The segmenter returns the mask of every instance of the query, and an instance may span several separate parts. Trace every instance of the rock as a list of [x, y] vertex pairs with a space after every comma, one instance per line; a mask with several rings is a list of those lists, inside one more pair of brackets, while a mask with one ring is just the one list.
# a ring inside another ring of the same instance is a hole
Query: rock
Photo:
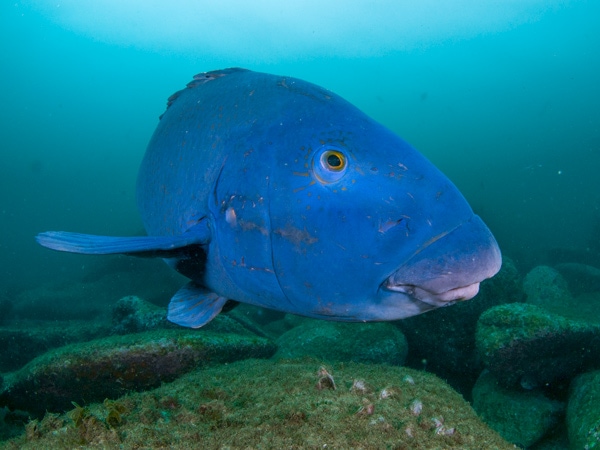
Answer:
[[286, 314], [282, 312], [269, 309], [244, 303], [241, 303], [232, 310], [235, 315], [249, 319], [254, 323], [262, 327], [265, 327], [273, 322], [281, 320]]
[[600, 447], [600, 371], [596, 371], [580, 375], [572, 381], [571, 385], [566, 418], [571, 449], [590, 449]]
[[559, 271], [564, 278], [566, 280], [571, 291], [575, 296], [583, 293], [595, 292], [600, 291], [600, 269], [596, 267], [584, 264], [576, 263], [563, 263], [555, 266], [556, 270]]
[[[245, 313], [251, 308], [243, 308], [244, 304], [239, 304], [239, 306], [234, 307], [234, 309], [224, 314], [223, 312], [210, 322], [203, 328], [207, 328], [212, 331], [213, 329], [210, 325], [219, 317], [227, 318], [231, 324], [235, 323], [237, 328], [246, 332], [273, 340], [276, 336], [266, 330], [263, 324], [255, 321], [255, 318], [262, 317], [257, 314], [249, 315]], [[262, 308], [252, 306], [252, 309], [264, 309]], [[214, 325], [216, 328], [217, 324]]]
[[[577, 282], [576, 277], [584, 272], [600, 271], [592, 267], [579, 264], [561, 264], [556, 267], [563, 269], [559, 271], [546, 266], [538, 266], [531, 270], [525, 278], [524, 286], [527, 296], [527, 302], [544, 308], [551, 312], [568, 318], [593, 322], [600, 324], [600, 292], [593, 292], [590, 286], [592, 282], [586, 281]], [[562, 275], [570, 273], [568, 282]]]
[[544, 436], [542, 440], [538, 441], [534, 446], [528, 448], [528, 450], [564, 450], [569, 449], [569, 442], [566, 427], [563, 420], [563, 422], [558, 424], [555, 428], [551, 430]]
[[564, 411], [564, 404], [547, 398], [541, 392], [532, 390], [526, 391], [519, 389], [507, 389], [499, 385], [491, 373], [485, 370], [478, 379], [473, 389], [473, 408], [486, 423], [508, 441], [523, 447], [529, 447], [537, 442], [559, 423], [561, 416]]
[[3, 443], [4, 440], [21, 435], [23, 432], [23, 425], [32, 419], [24, 411], [11, 411], [6, 408], [0, 408], [0, 448], [4, 448]]
[[112, 308], [112, 316], [113, 332], [117, 334], [123, 334], [134, 333], [159, 328], [164, 328], [170, 325], [166, 317], [167, 310], [144, 300], [136, 296], [126, 296], [117, 301]]
[[508, 387], [520, 385], [531, 388], [547, 385], [559, 380], [568, 380], [577, 374], [600, 366], [600, 347], [596, 344], [600, 338], [600, 325], [571, 320], [548, 312], [544, 309], [533, 305], [514, 303], [492, 308], [481, 315], [477, 326], [476, 339], [477, 348], [484, 364], [502, 384]]
[[400, 365], [404, 363], [408, 349], [406, 341], [402, 333], [395, 327], [388, 323], [354, 323], [332, 322], [307, 319], [300, 325], [281, 335], [277, 342], [279, 348], [276, 354], [276, 358], [295, 358], [305, 356], [310, 356], [325, 361], [342, 361], [367, 362]]
[[542, 307], [554, 313], [563, 315], [564, 313], [574, 309], [576, 306], [566, 281], [558, 271], [548, 266], [536, 266], [524, 277], [523, 288], [526, 294], [526, 302], [538, 306]]
[[582, 320], [591, 323], [600, 324], [600, 292], [596, 292], [584, 293], [577, 296], [574, 300], [577, 306], [573, 309], [568, 311], [564, 314], [566, 317], [578, 320]]
[[43, 415], [45, 411], [63, 411], [72, 407], [73, 401], [81, 404], [106, 398], [115, 398], [128, 392], [154, 388], [164, 382], [169, 382], [197, 367], [209, 363], [227, 362], [245, 358], [269, 358], [277, 349], [272, 342], [263, 338], [185, 330], [161, 330], [95, 340], [87, 343], [70, 345], [49, 352], [37, 358], [17, 372], [5, 376], [4, 390], [0, 396], [0, 406], [25, 410], [37, 416]]
[[[112, 321], [114, 334], [126, 334], [157, 329], [164, 329], [181, 330], [181, 327], [167, 320], [167, 309], [155, 305], [136, 296], [128, 296], [119, 300], [113, 307]], [[201, 329], [205, 331], [223, 333], [230, 333], [249, 336], [258, 335], [264, 337], [269, 337], [251, 319], [238, 315], [235, 310], [224, 314], [220, 314]]]
[[291, 329], [293, 327], [289, 325], [289, 321], [286, 320], [286, 316], [291, 315], [290, 313], [282, 318], [265, 325], [264, 328], [265, 332], [274, 337], [275, 339]]
[[[30, 449], [51, 448], [159, 448], [188, 449], [192, 447], [213, 448], [358, 448], [487, 449], [508, 450], [515, 449], [481, 421], [467, 402], [440, 379], [430, 374], [396, 366], [345, 363], [327, 367], [337, 386], [336, 390], [316, 388], [320, 361], [293, 361], [247, 360], [191, 372], [172, 383], [167, 383], [150, 392], [135, 393], [114, 401], [82, 406], [62, 415], [47, 414], [43, 421], [32, 421], [26, 427], [26, 434], [7, 443], [8, 448]], [[423, 407], [417, 416], [410, 407], [418, 401]], [[357, 389], [358, 381], [364, 382], [364, 390]]]
[[283, 316], [263, 325], [263, 329], [272, 339], [276, 340], [282, 335], [288, 331], [298, 326], [305, 324], [305, 323], [314, 321], [314, 319], [306, 317], [296, 315], [292, 314], [284, 314]]
[[426, 369], [444, 378], [454, 387], [468, 396], [475, 381], [483, 369], [475, 347], [475, 331], [478, 318], [486, 309], [499, 304], [525, 301], [520, 276], [515, 266], [509, 258], [504, 257], [502, 268], [496, 276], [482, 283], [479, 294], [469, 301], [461, 302], [446, 308], [441, 308], [413, 317], [396, 322], [407, 338], [409, 349], [408, 364], [414, 367], [423, 367], [422, 361], [426, 361]]
[[0, 371], [5, 372], [17, 370], [37, 356], [51, 349], [72, 343], [87, 341], [108, 335], [111, 327], [106, 323], [92, 323], [84, 321], [73, 321], [45, 323], [24, 321], [10, 326], [0, 327]]

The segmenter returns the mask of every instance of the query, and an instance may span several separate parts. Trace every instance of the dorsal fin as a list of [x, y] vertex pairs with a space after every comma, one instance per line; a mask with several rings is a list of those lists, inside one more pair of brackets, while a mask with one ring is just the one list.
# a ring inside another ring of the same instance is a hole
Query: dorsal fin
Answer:
[[[193, 80], [187, 84], [185, 89], [176, 92], [168, 98], [167, 103], [167, 109], [174, 103], [181, 93], [188, 89], [192, 89], [196, 87], [204, 84], [215, 79], [222, 77], [231, 73], [242, 72], [248, 71], [247, 69], [239, 68], [230, 68], [201, 73], [194, 75]], [[163, 113], [160, 118], [165, 114]]]

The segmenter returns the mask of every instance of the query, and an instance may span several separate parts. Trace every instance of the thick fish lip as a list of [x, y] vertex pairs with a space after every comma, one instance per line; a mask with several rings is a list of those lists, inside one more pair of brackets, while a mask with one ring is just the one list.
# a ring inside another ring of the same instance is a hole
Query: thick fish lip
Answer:
[[417, 286], [408, 284], [402, 284], [398, 285], [393, 283], [389, 278], [384, 287], [389, 291], [401, 293], [415, 299], [433, 306], [442, 306], [451, 304], [458, 301], [468, 300], [476, 296], [479, 291], [480, 282], [476, 282], [468, 285], [454, 288], [441, 292], [433, 292]]
[[441, 233], [428, 241], [399, 268], [383, 282], [382, 287], [389, 291], [400, 294], [433, 306], [443, 306], [459, 301], [469, 300], [477, 295], [481, 281], [493, 277], [500, 269], [502, 261], [501, 254], [496, 241], [490, 231], [478, 216], [474, 215], [449, 232]]

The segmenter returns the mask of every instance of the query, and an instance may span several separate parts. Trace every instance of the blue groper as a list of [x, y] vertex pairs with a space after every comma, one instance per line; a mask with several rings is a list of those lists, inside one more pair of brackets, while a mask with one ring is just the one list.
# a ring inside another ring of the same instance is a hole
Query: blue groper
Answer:
[[201, 327], [218, 314], [228, 299], [310, 317], [342, 321], [386, 321], [404, 318], [476, 296], [481, 281], [497, 273], [501, 265], [501, 254], [493, 235], [456, 188], [437, 168], [405, 141], [332, 92], [297, 79], [237, 69], [228, 69], [196, 75], [186, 88], [172, 96], [147, 149], [138, 177], [137, 198], [147, 237], [104, 237], [65, 232], [46, 232], [36, 236], [39, 244], [56, 250], [92, 254], [124, 254], [162, 257], [169, 265], [192, 280], [175, 294], [169, 306], [168, 319], [184, 326]]

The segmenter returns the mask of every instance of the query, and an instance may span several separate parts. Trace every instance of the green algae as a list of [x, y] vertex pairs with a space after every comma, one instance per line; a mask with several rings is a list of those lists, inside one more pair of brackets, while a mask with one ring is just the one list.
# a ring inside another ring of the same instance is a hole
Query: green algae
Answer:
[[326, 322], [315, 319], [307, 319], [298, 326], [293, 328], [282, 335], [277, 339], [278, 348], [275, 358], [298, 358], [306, 356], [311, 356], [326, 361], [351, 361], [365, 363], [385, 363], [393, 365], [403, 365], [408, 352], [408, 347], [406, 339], [400, 330], [392, 324], [383, 322], [377, 323], [360, 323]]
[[[247, 360], [193, 371], [174, 381], [148, 392], [129, 394], [118, 400], [125, 410], [121, 421], [112, 425], [106, 423], [107, 411], [106, 404], [86, 405], [92, 417], [84, 431], [68, 424], [68, 416], [49, 414], [35, 426], [36, 433], [27, 433], [0, 446], [8, 449], [68, 448], [84, 444], [86, 448], [188, 448], [195, 446], [210, 448], [315, 448], [506, 449], [514, 448], [483, 423], [464, 399], [445, 383], [433, 375], [401, 367], [352, 363], [340, 363], [325, 367], [335, 380], [336, 389], [317, 389], [321, 363], [315, 360]], [[419, 403], [423, 406], [420, 410], [413, 406]]]
[[484, 371], [473, 388], [473, 407], [484, 421], [509, 441], [523, 447], [529, 447], [539, 441], [552, 429], [558, 425], [564, 413], [564, 404], [550, 399], [537, 390], [507, 389], [500, 385], [490, 372]]
[[72, 401], [82, 403], [101, 400], [105, 398], [116, 398], [130, 391], [144, 390], [159, 386], [163, 382], [169, 382], [197, 367], [209, 364], [228, 362], [243, 358], [272, 356], [276, 349], [275, 344], [263, 338], [183, 330], [159, 330], [123, 336], [115, 336], [79, 344], [70, 345], [48, 352], [34, 360], [17, 372], [6, 376], [4, 390], [0, 395], [0, 404], [15, 409], [21, 409], [40, 416], [46, 411], [62, 411], [69, 407]]
[[476, 344], [483, 363], [505, 387], [523, 383], [541, 386], [559, 379], [569, 378], [583, 371], [597, 368], [600, 355], [600, 350], [593, 344], [600, 334], [600, 327], [586, 322], [576, 321], [551, 313], [540, 307], [527, 304], [513, 303], [492, 308], [480, 316], [476, 334]]
[[543, 308], [527, 304], [509, 304], [495, 307], [485, 312], [480, 318], [477, 329], [476, 340], [479, 352], [483, 357], [499, 350], [508, 347], [518, 340], [526, 340], [541, 339], [545, 337], [562, 334], [567, 330], [573, 333], [594, 333], [600, 329], [596, 326], [582, 322], [573, 320], [551, 313]]
[[0, 372], [8, 372], [17, 370], [35, 357], [51, 349], [61, 347], [71, 343], [89, 341], [109, 334], [110, 327], [104, 323], [93, 323], [82, 321], [66, 321], [58, 323], [54, 322], [47, 323], [35, 321], [22, 321], [0, 327]]
[[567, 409], [567, 421], [569, 438], [572, 448], [583, 449], [600, 449], [600, 371], [596, 371], [580, 375], [572, 381], [570, 388], [571, 393]]

